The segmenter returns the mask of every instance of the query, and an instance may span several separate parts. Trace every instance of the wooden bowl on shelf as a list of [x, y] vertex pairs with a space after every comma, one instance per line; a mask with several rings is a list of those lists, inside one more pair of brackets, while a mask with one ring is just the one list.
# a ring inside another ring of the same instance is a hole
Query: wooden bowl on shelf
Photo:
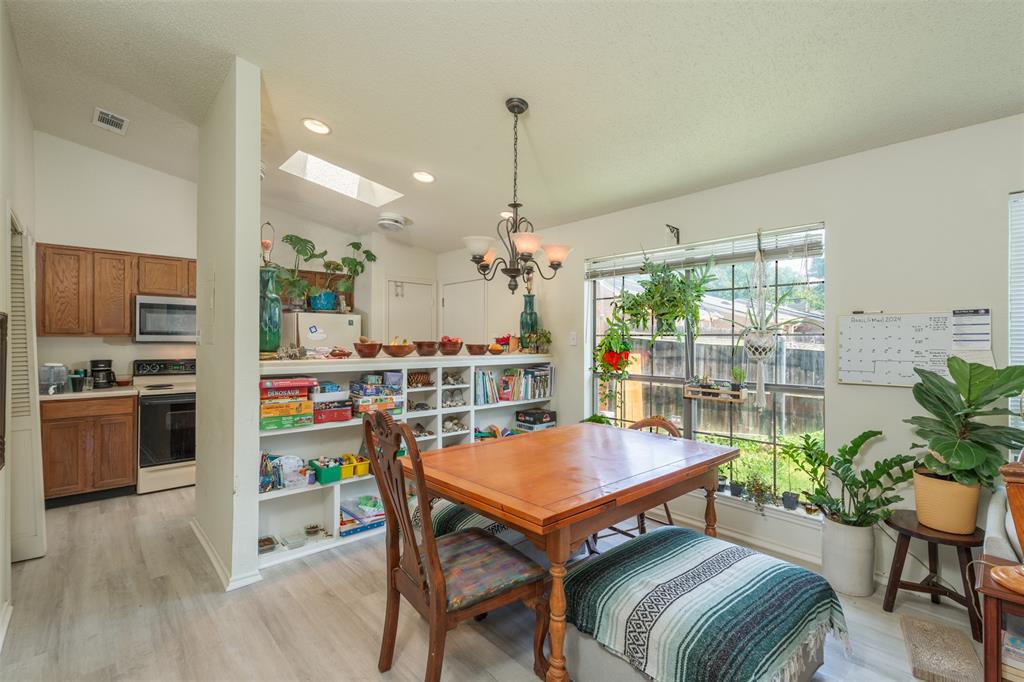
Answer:
[[421, 356], [433, 356], [438, 352], [439, 346], [439, 342], [435, 341], [414, 341], [416, 352]]
[[469, 354], [477, 356], [486, 354], [488, 349], [488, 344], [466, 344], [466, 348]]
[[358, 355], [362, 358], [374, 358], [379, 354], [382, 348], [382, 343], [363, 343], [355, 342], [353, 345]]
[[463, 346], [463, 342], [440, 342], [439, 347], [441, 354], [444, 355], [450, 356], [458, 354], [461, 350]]
[[494, 355], [498, 355], [502, 354], [505, 350], [502, 346], [496, 344], [488, 345], [488, 352]]
[[392, 357], [399, 358], [407, 356], [415, 350], [416, 346], [412, 344], [390, 344], [381, 346], [386, 354]]

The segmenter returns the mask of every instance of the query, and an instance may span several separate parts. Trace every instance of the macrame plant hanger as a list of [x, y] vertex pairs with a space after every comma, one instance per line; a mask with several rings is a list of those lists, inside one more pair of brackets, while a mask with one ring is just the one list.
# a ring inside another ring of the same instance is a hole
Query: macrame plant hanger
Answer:
[[749, 314], [752, 324], [744, 334], [743, 342], [748, 358], [754, 363], [756, 387], [755, 394], [755, 407], [760, 411], [766, 406], [765, 385], [765, 363], [774, 359], [776, 344], [776, 332], [768, 327], [768, 305], [769, 288], [767, 282], [767, 268], [763, 257], [761, 231], [757, 232], [757, 249], [754, 261], [749, 305], [751, 310]]

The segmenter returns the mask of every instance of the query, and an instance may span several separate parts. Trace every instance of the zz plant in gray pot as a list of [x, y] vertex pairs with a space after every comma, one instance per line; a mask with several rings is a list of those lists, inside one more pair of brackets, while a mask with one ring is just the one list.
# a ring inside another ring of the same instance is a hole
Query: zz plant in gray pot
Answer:
[[925, 449], [921, 466], [913, 473], [918, 520], [923, 524], [949, 533], [966, 534], [974, 532], [981, 485], [992, 489], [1000, 466], [1007, 463], [1006, 448], [1024, 448], [1024, 431], [1010, 426], [983, 422], [978, 418], [1008, 416], [1014, 414], [1009, 409], [992, 405], [1024, 391], [1024, 366], [1012, 366], [1001, 370], [953, 356], [946, 361], [951, 381], [932, 371], [914, 368], [921, 381], [913, 386], [914, 399], [931, 416], [916, 416], [904, 421], [915, 427], [915, 434], [927, 442], [911, 446]]
[[867, 596], [874, 592], [874, 525], [891, 514], [890, 506], [904, 499], [894, 491], [912, 478], [915, 456], [897, 455], [875, 461], [871, 465], [858, 468], [855, 461], [866, 443], [882, 435], [882, 431], [865, 431], [832, 454], [827, 451], [821, 438], [810, 434], [803, 435], [800, 440], [783, 445], [780, 452], [811, 479], [811, 490], [801, 491], [806, 501], [820, 510], [824, 517], [822, 533], [822, 562], [823, 574], [836, 591], [855, 596]]

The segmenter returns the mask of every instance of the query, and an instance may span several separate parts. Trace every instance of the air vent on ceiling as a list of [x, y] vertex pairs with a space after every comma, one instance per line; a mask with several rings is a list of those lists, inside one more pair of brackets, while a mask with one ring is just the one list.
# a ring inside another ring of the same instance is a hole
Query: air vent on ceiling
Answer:
[[93, 124], [108, 131], [121, 135], [125, 135], [129, 120], [121, 116], [97, 107], [94, 111]]
[[412, 224], [412, 220], [396, 213], [382, 212], [379, 216], [377, 222], [377, 226], [384, 231], [389, 232], [400, 232], [405, 229], [408, 225]]

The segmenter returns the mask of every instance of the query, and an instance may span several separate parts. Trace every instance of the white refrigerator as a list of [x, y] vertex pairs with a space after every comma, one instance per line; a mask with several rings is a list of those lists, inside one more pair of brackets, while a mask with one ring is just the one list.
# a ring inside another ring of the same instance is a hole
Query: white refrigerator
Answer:
[[361, 316], [353, 314], [319, 313], [310, 312], [283, 312], [282, 317], [281, 346], [297, 345], [305, 347], [332, 346], [343, 346], [351, 350], [353, 345], [361, 335]]

